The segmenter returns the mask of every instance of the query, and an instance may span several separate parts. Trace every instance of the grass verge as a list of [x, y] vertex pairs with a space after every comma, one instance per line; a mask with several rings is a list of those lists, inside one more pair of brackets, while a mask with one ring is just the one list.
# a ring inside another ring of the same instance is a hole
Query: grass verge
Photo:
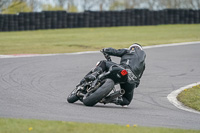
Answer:
[[180, 93], [177, 97], [178, 100], [184, 104], [184, 105], [194, 109], [200, 111], [200, 85], [198, 85], [191, 88], [187, 89], [186, 89]]
[[99, 124], [79, 123], [72, 122], [56, 121], [33, 120], [15, 119], [8, 119], [0, 118], [0, 133], [50, 133], [98, 133], [104, 133], [102, 132], [111, 133], [160, 133], [200, 133], [200, 130], [188, 130], [178, 129], [162, 128], [158, 128], [142, 127], [135, 125], [119, 125]]
[[200, 24], [185, 24], [183, 25], [169, 25], [147, 26], [137, 26], [115, 27], [93, 28], [79, 28], [67, 29], [45, 30], [30, 31], [10, 32], [0, 32], [0, 54], [36, 54], [59, 53], [67, 53], [72, 52], [85, 51], [100, 50], [101, 48], [108, 47], [121, 48], [128, 47], [134, 42], [140, 43], [144, 46], [150, 45], [163, 44], [183, 42], [200, 41]]

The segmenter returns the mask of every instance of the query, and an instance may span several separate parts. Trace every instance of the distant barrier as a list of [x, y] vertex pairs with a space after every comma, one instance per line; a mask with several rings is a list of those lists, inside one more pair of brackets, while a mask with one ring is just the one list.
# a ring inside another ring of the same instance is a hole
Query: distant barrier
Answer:
[[103, 12], [97, 11], [86, 11], [82, 13], [69, 13], [65, 11], [45, 11], [41, 12], [19, 13], [18, 15], [14, 15], [0, 14], [0, 31], [21, 31], [28, 30], [49, 29], [69, 28], [90, 27], [100, 27], [123, 26], [133, 26], [148, 25], [171, 24], [191, 24], [200, 23], [200, 10], [173, 9], [168, 9], [157, 11], [153, 11], [146, 9], [128, 9], [121, 11], [101, 11]]

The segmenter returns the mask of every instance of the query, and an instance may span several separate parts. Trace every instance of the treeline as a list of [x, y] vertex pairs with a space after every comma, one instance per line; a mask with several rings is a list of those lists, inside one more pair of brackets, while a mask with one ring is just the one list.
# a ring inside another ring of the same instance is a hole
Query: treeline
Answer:
[[71, 13], [64, 11], [45, 11], [39, 12], [21, 13], [13, 15], [3, 14], [0, 15], [0, 31], [21, 31], [28, 30], [49, 29], [68, 28], [91, 27], [100, 27], [123, 26], [133, 26], [148, 25], [171, 24], [189, 24], [200, 23], [200, 10], [173, 9], [168, 9], [156, 11], [145, 9], [126, 9], [128, 10], [116, 11], [87, 11], [79, 13]]
[[47, 10], [64, 10], [68, 12], [83, 12], [88, 10], [93, 11], [107, 11], [115, 10], [136, 9], [141, 9], [145, 8], [151, 10], [175, 9], [191, 9], [196, 10], [200, 9], [200, 0], [52, 0], [54, 1], [46, 0], [0, 0], [0, 13], [9, 14], [13, 13], [13, 14], [21, 12], [35, 12]]

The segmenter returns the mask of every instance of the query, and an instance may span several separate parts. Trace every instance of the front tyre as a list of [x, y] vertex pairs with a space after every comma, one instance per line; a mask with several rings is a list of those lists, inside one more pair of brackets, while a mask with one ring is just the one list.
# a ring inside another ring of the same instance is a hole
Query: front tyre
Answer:
[[114, 81], [111, 79], [105, 79], [103, 83], [95, 92], [91, 94], [86, 97], [83, 98], [83, 101], [84, 105], [89, 106], [94, 106], [96, 104], [102, 99], [109, 94], [114, 87]]
[[74, 89], [67, 98], [67, 100], [69, 103], [73, 103], [79, 100], [79, 99], [76, 94], [77, 90], [75, 89]]

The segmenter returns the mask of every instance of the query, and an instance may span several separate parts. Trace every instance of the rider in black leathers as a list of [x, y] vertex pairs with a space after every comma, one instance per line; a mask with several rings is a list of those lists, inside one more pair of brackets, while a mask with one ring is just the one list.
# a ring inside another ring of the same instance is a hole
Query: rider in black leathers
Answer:
[[[125, 94], [120, 97], [117, 98], [110, 103], [115, 103], [115, 104], [124, 106], [125, 105], [129, 105], [133, 97], [134, 89], [138, 87], [140, 83], [140, 79], [145, 69], [145, 61], [146, 55], [142, 48], [142, 46], [136, 43], [129, 47], [129, 49], [119, 49], [117, 50], [113, 48], [108, 48], [102, 49], [102, 53], [103, 52], [109, 55], [114, 56], [121, 57], [120, 66], [121, 66], [127, 70], [130, 70], [134, 73], [134, 77], [129, 77], [127, 82], [122, 84], [120, 84], [120, 87], [125, 90]], [[83, 82], [86, 80], [88, 81], [95, 80], [98, 75], [105, 71], [108, 71], [110, 67], [116, 63], [110, 61], [102, 60], [104, 61], [100, 61], [95, 68], [88, 73], [81, 82]]]

